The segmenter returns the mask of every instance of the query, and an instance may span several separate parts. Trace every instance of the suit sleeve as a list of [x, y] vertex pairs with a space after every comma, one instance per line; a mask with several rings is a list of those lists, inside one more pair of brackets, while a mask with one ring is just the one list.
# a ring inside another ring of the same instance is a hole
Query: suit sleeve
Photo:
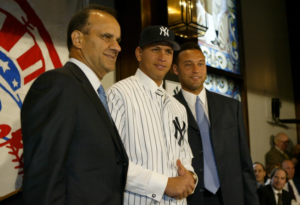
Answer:
[[[132, 162], [129, 154], [128, 156], [129, 160], [129, 164], [126, 185], [125, 189], [128, 191], [151, 198], [159, 202], [162, 198], [168, 181], [168, 177], [164, 175], [160, 174], [144, 168], [143, 167]], [[118, 91], [111, 88], [107, 92], [108, 104], [112, 118], [113, 119], [118, 130], [123, 143], [126, 149], [126, 144], [125, 142], [127, 137], [125, 129], [126, 123], [126, 113], [123, 100], [121, 94], [118, 93]]]
[[268, 202], [267, 198], [268, 196], [266, 192], [264, 192], [261, 188], [257, 190], [258, 195], [259, 199], [259, 204], [262, 205], [268, 205], [267, 202]]
[[242, 112], [242, 107], [240, 102], [238, 102], [238, 125], [240, 142], [241, 167], [242, 165], [242, 174], [244, 186], [245, 204], [248, 205], [258, 205], [259, 203], [258, 199], [256, 186], [256, 182], [253, 170], [252, 161], [251, 159], [247, 141], [247, 137], [245, 128], [244, 124], [244, 120]]
[[44, 205], [49, 204], [53, 205], [58, 204], [66, 204], [67, 184], [66, 165], [68, 152], [74, 131], [76, 126], [75, 103], [72, 99], [74, 95], [70, 85], [65, 84], [66, 79], [62, 79], [52, 72], [49, 72], [42, 75], [36, 80], [30, 89], [25, 99], [21, 112], [21, 119], [24, 147], [24, 170], [25, 172], [23, 186], [23, 198], [26, 205], [37, 204]]

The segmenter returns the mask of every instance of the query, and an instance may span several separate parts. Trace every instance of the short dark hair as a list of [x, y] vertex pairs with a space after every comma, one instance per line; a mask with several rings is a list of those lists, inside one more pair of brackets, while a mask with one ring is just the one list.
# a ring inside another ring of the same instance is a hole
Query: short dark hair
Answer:
[[272, 170], [270, 177], [272, 179], [277, 171], [281, 170], [285, 172], [286, 176], [286, 181], [287, 183], [289, 179], [288, 178], [288, 174], [286, 170], [280, 167], [278, 168], [276, 168]]
[[264, 171], [266, 171], [266, 170], [263, 164], [259, 162], [254, 162], [253, 165], [257, 164], [261, 165]]
[[111, 15], [115, 18], [116, 18], [116, 11], [112, 8], [100, 5], [94, 4], [90, 4], [79, 11], [73, 16], [69, 23], [67, 31], [67, 45], [69, 52], [73, 45], [73, 43], [71, 37], [71, 35], [74, 30], [78, 30], [85, 34], [88, 34], [89, 32], [89, 28], [87, 27], [87, 23], [90, 13], [91, 10], [99, 10], [107, 13]]
[[203, 53], [199, 45], [200, 44], [198, 44], [194, 42], [190, 42], [182, 44], [180, 50], [174, 52], [173, 59], [173, 64], [179, 65], [178, 64], [178, 57], [180, 53], [186, 50], [198, 50], [202, 53]]

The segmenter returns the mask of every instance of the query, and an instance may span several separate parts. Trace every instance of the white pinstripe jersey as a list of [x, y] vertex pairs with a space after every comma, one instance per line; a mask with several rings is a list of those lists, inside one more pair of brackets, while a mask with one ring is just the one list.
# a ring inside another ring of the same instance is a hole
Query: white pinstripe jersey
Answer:
[[[155, 94], [155, 90], [159, 87], [149, 78], [144, 81], [146, 75], [138, 69], [136, 75], [118, 82], [107, 90], [108, 105], [113, 119], [119, 132], [130, 161], [124, 203], [129, 205], [138, 204], [186, 204], [186, 199], [180, 200], [175, 200], [174, 198], [163, 195], [168, 177], [174, 177], [178, 176], [176, 162], [179, 158], [187, 170], [194, 171], [191, 166], [192, 152], [188, 143], [187, 134], [187, 116], [185, 108], [176, 99], [171, 96], [163, 89], [164, 97], [162, 106], [160, 108], [159, 103], [161, 97]], [[181, 136], [178, 130], [182, 130], [181, 134], [183, 138], [179, 143]], [[176, 117], [179, 124], [175, 129]], [[143, 76], [143, 82], [141, 82], [139, 76]]]

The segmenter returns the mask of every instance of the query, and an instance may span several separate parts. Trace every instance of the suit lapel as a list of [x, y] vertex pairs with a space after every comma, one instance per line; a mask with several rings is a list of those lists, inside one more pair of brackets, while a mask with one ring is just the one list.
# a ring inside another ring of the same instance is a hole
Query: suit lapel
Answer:
[[123, 156], [123, 152], [120, 146], [120, 142], [119, 141], [116, 133], [113, 127], [113, 123], [109, 117], [107, 112], [100, 100], [94, 89], [89, 81], [81, 69], [76, 66], [76, 65], [72, 63], [68, 63], [64, 66], [69, 68], [69, 69], [74, 75], [78, 80], [82, 82], [82, 87], [83, 89], [87, 94], [95, 106], [100, 115], [103, 119], [103, 120], [106, 125], [106, 126], [110, 132], [113, 139], [122, 156]]
[[269, 190], [270, 195], [269, 199], [270, 197], [270, 204], [272, 204], [276, 205], [277, 203], [276, 204], [275, 194], [273, 190], [271, 185], [269, 185], [271, 184], [267, 185]]
[[213, 95], [210, 91], [206, 90], [207, 99], [209, 114], [211, 128], [215, 128], [214, 127], [218, 118], [219, 108], [218, 106], [219, 104], [215, 99]]
[[188, 120], [188, 125], [192, 127], [197, 130], [199, 130], [199, 128], [195, 119], [185, 99], [181, 91], [177, 94], [177, 96], [176, 97], [179, 102], [185, 106], [187, 112]]
[[283, 205], [288, 204], [290, 204], [291, 200], [291, 196], [288, 192], [282, 191], [282, 199]]
[[[219, 154], [217, 154], [222, 152], [222, 140], [218, 139], [219, 135], [215, 134], [216, 131], [219, 131], [220, 127], [220, 124], [217, 123], [219, 116], [220, 109], [219, 105], [223, 105], [217, 101], [214, 96], [214, 93], [209, 92], [211, 91], [206, 90], [207, 101], [208, 105], [209, 116], [210, 124], [211, 141], [213, 148], [215, 156], [219, 156]], [[220, 161], [218, 157], [215, 157], [217, 165], [220, 164]]]

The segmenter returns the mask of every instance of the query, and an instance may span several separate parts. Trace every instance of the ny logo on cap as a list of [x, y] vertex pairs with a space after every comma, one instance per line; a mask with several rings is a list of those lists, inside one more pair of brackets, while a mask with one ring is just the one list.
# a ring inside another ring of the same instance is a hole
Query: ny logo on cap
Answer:
[[163, 31], [164, 35], [165, 36], [169, 36], [169, 29], [166, 27], [162, 27], [164, 26], [160, 27], [160, 34], [161, 36]]

